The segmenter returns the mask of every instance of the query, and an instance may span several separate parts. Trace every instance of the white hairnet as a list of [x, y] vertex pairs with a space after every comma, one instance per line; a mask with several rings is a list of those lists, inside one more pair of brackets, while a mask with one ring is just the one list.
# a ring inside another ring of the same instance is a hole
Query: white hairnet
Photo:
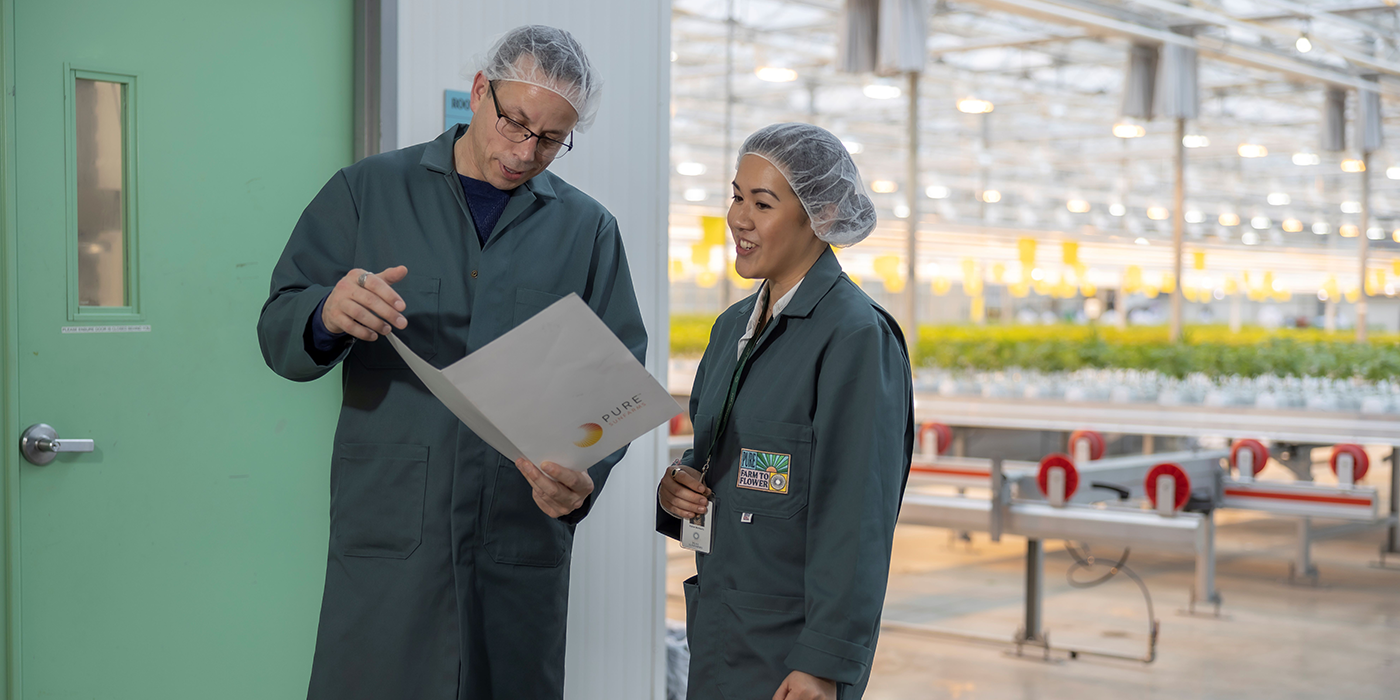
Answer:
[[834, 135], [822, 128], [807, 123], [780, 123], [765, 127], [747, 137], [737, 159], [749, 154], [757, 155], [769, 161], [782, 173], [804, 207], [816, 236], [823, 241], [838, 247], [850, 246], [866, 238], [876, 225], [875, 208], [864, 190], [858, 170], [842, 142]]
[[584, 133], [594, 120], [600, 99], [601, 82], [581, 45], [567, 31], [543, 25], [526, 25], [511, 30], [497, 40], [488, 52], [483, 74], [490, 81], [502, 80], [528, 83], [557, 93], [570, 103], [578, 114], [577, 131]]

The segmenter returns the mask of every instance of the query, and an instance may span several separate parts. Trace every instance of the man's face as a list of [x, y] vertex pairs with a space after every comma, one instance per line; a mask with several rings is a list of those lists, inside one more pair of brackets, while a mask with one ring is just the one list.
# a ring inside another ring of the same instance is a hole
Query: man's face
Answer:
[[462, 141], [470, 139], [471, 149], [457, 158], [458, 171], [469, 177], [485, 181], [501, 190], [512, 190], [546, 169], [554, 158], [541, 155], [538, 138], [529, 137], [523, 142], [517, 143], [503, 135], [498, 125], [497, 111], [536, 134], [566, 142], [579, 117], [570, 103], [557, 93], [531, 84], [502, 80], [490, 85], [482, 73], [477, 73], [473, 86], [471, 104], [473, 115], [472, 123]]

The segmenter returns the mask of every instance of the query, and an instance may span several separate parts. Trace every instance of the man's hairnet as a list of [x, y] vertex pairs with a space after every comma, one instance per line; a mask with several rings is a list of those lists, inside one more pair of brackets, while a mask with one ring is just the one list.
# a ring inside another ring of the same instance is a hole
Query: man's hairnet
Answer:
[[594, 121], [600, 100], [601, 83], [583, 48], [574, 37], [564, 30], [542, 25], [526, 25], [511, 30], [497, 40], [488, 52], [483, 74], [490, 81], [502, 80], [528, 83], [557, 93], [570, 103], [578, 114], [577, 131], [584, 132]]
[[749, 153], [767, 159], [783, 174], [806, 211], [816, 236], [823, 241], [838, 247], [850, 246], [864, 239], [875, 228], [876, 216], [874, 205], [866, 194], [857, 168], [841, 141], [825, 129], [807, 123], [781, 123], [764, 127], [748, 137], [740, 150], [738, 161]]

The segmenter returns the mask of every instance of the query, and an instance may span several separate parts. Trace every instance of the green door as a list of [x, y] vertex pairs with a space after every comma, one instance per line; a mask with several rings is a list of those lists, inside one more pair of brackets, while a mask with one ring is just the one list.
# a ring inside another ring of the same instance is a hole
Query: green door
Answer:
[[350, 163], [352, 150], [352, 1], [346, 0], [191, 2], [184, 0], [3, 0], [5, 65], [13, 90], [6, 122], [10, 197], [5, 200], [7, 304], [6, 350], [12, 353], [7, 388], [7, 441], [32, 424], [50, 424], [61, 438], [92, 439], [93, 452], [64, 454], [42, 467], [21, 458], [15, 442], [6, 447], [9, 698], [289, 698], [305, 696], [325, 568], [329, 450], [340, 393], [335, 379], [299, 386], [273, 376], [261, 359], [254, 328], [273, 266], [301, 210], [334, 171]]

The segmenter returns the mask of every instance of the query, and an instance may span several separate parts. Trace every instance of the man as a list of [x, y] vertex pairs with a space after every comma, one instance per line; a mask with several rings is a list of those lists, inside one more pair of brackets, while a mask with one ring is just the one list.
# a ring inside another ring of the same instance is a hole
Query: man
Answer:
[[333, 449], [329, 561], [309, 695], [310, 699], [561, 698], [570, 555], [574, 525], [587, 514], [622, 450], [582, 473], [551, 464], [511, 463], [474, 434], [432, 396], [381, 336], [392, 331], [421, 357], [442, 368], [500, 336], [564, 295], [577, 292], [640, 360], [644, 357], [646, 338], [616, 221], [603, 206], [545, 169], [572, 147], [572, 132], [585, 130], [596, 112], [599, 82], [580, 45], [566, 32], [540, 25], [513, 29], [493, 46], [471, 89], [472, 123], [454, 127], [432, 142], [374, 156], [338, 172], [304, 211], [276, 268], [258, 328], [267, 365], [284, 377], [302, 382], [320, 377], [342, 362], [343, 403]]

